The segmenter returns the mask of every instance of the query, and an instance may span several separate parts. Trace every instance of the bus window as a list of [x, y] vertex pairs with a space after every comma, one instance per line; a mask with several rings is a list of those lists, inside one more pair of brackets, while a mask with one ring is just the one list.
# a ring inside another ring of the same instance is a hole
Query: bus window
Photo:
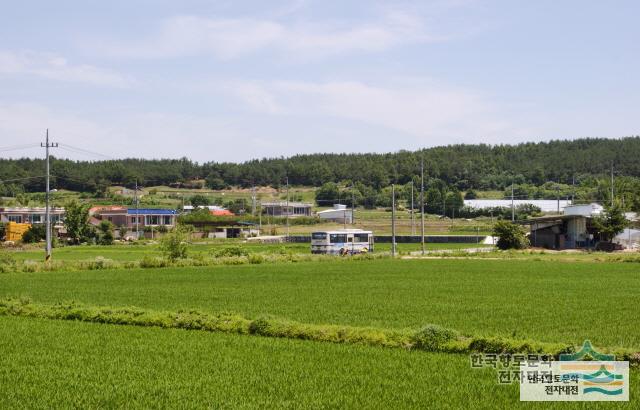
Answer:
[[330, 234], [330, 243], [343, 243], [347, 242], [347, 235], [345, 234]]
[[316, 233], [312, 233], [312, 239], [315, 240], [325, 240], [327, 236], [327, 234], [323, 232], [314, 232]]
[[369, 235], [366, 233], [360, 233], [358, 234], [354, 234], [354, 242], [367, 243], [369, 242]]

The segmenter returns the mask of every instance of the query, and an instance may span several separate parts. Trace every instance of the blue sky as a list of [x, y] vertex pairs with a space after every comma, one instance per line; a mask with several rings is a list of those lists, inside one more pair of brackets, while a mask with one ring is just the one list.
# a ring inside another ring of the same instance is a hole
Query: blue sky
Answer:
[[[640, 134], [638, 108], [640, 104], [640, 29], [637, 23], [640, 3], [632, 1], [494, 1], [454, 0], [377, 2], [373, 1], [207, 1], [203, 0], [73, 1], [27, 1], [3, 3], [0, 14], [0, 147], [40, 141], [47, 127], [56, 141], [115, 157], [188, 157], [198, 161], [233, 161], [314, 152], [384, 152], [457, 143], [506, 143], [587, 137], [620, 137]], [[57, 150], [58, 155], [81, 159], [101, 159], [96, 155]], [[0, 155], [34, 156], [43, 154], [35, 149], [0, 153]]]

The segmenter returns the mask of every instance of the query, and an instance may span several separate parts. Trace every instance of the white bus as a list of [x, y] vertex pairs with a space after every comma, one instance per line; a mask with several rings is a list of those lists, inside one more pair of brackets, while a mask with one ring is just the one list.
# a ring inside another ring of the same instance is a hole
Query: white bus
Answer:
[[372, 231], [366, 231], [358, 229], [344, 229], [342, 230], [313, 232], [311, 236], [311, 250], [312, 254], [333, 254], [337, 255], [356, 254], [370, 252], [374, 251], [374, 237]]

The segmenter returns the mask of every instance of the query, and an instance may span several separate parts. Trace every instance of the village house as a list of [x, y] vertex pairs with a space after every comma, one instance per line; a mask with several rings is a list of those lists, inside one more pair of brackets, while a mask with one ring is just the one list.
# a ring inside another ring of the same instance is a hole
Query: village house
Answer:
[[[5, 223], [12, 222], [17, 223], [36, 224], [45, 223], [45, 219], [46, 211], [44, 207], [2, 207], [0, 210], [0, 222]], [[52, 207], [50, 210], [50, 219], [52, 224], [56, 224], [64, 219], [65, 209]]]
[[103, 220], [107, 220], [117, 227], [126, 226], [129, 230], [142, 229], [147, 226], [157, 227], [158, 226], [172, 227], [176, 225], [177, 219], [177, 211], [172, 209], [141, 208], [137, 209], [124, 206], [98, 206], [90, 209], [91, 223], [97, 225]]
[[311, 212], [312, 204], [308, 203], [282, 201], [280, 202], [263, 202], [261, 205], [263, 214], [276, 217], [292, 217], [311, 216]]

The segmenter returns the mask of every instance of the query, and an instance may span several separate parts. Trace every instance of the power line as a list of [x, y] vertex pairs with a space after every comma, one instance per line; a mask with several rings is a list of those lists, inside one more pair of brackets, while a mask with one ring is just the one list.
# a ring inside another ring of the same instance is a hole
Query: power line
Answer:
[[17, 150], [21, 150], [29, 148], [32, 148], [41, 147], [37, 144], [34, 143], [30, 144], [25, 144], [12, 146], [0, 147], [0, 152], [4, 152]]
[[82, 148], [67, 144], [60, 143], [59, 145], [64, 149], [71, 152], [84, 154], [86, 155], [90, 155], [104, 159], [113, 160], [114, 160], [114, 158], [110, 156]]

